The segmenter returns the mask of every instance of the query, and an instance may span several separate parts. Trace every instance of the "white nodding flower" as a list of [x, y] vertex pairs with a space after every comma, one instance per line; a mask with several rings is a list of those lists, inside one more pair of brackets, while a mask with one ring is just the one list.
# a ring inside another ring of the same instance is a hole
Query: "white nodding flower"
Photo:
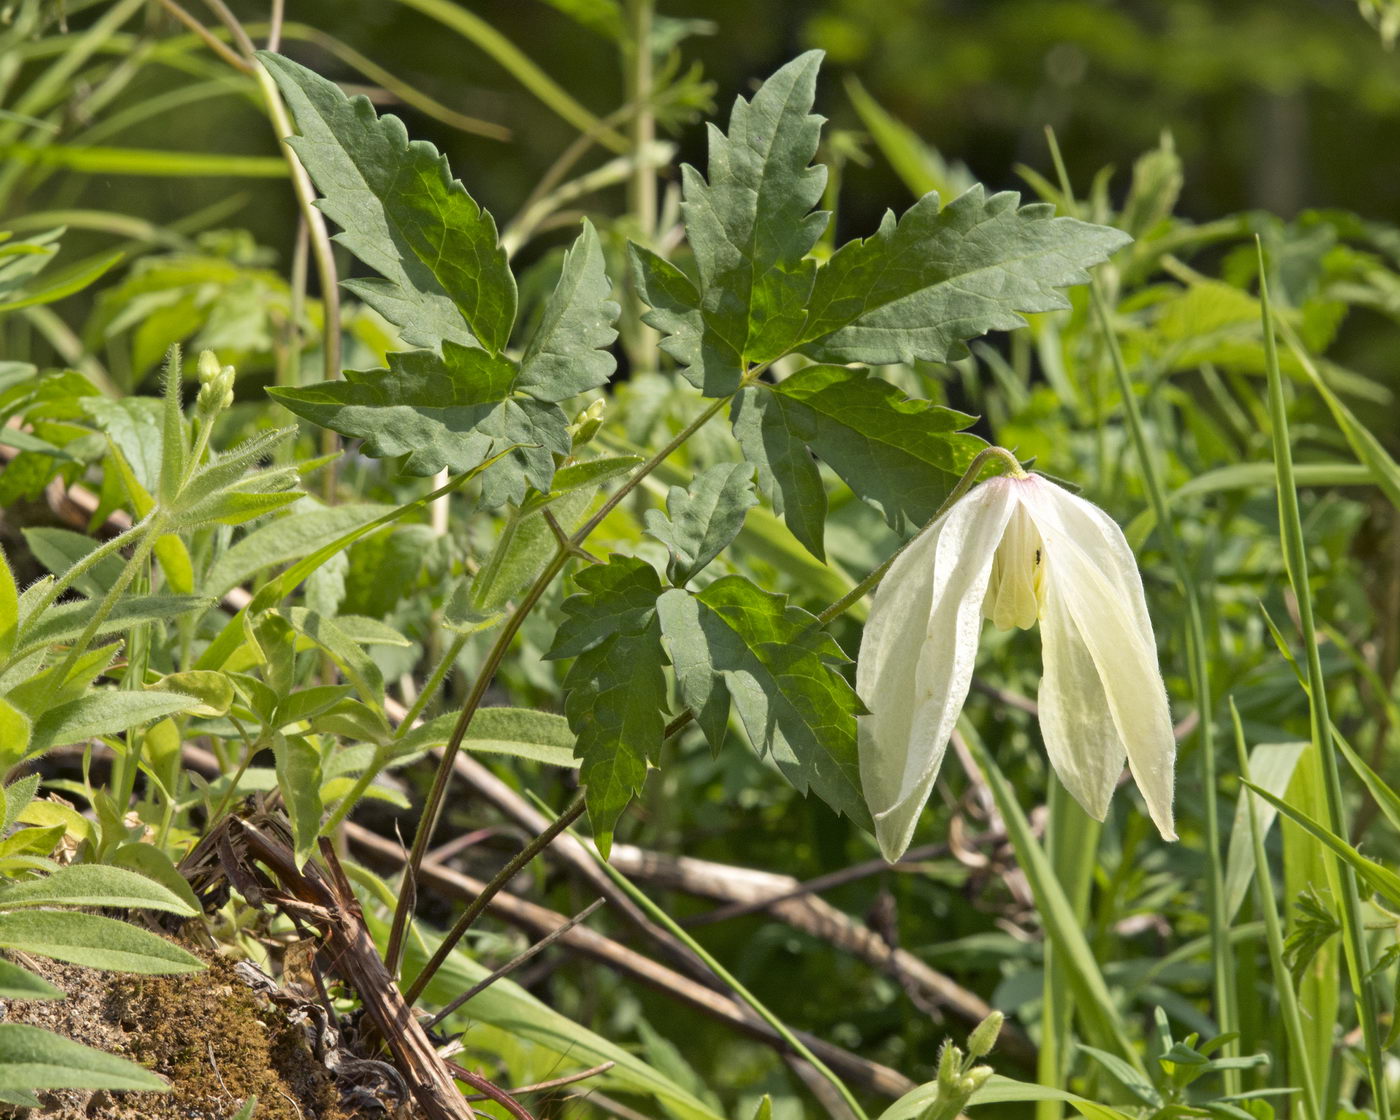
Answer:
[[1121, 530], [1104, 511], [1041, 477], [1019, 473], [983, 481], [925, 529], [896, 559], [879, 585], [864, 632], [857, 667], [857, 690], [870, 713], [858, 718], [861, 780], [882, 852], [892, 862], [907, 849], [969, 690], [984, 616], [1002, 629], [1042, 624], [1043, 673], [1038, 698], [1040, 725], [1048, 757], [1065, 786], [1092, 817], [1102, 820], [1126, 759], [1162, 837], [1175, 840], [1172, 811], [1175, 745], [1167, 699], [1137, 564]]

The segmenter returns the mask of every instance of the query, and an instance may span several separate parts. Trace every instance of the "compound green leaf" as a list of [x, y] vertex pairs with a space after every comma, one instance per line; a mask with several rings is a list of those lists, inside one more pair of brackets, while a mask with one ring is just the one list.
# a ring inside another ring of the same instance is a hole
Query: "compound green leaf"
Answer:
[[400, 328], [406, 342], [432, 349], [445, 339], [499, 353], [508, 341], [516, 313], [516, 288], [492, 219], [451, 175], [445, 158], [427, 141], [409, 141], [404, 125], [394, 116], [378, 117], [366, 97], [347, 98], [335, 84], [280, 56], [260, 51], [259, 58], [277, 82], [295, 118], [301, 135], [288, 140], [323, 194], [320, 208], [342, 228], [338, 240], [383, 278], [347, 281], [346, 286]]
[[687, 378], [709, 396], [732, 394], [745, 364], [772, 359], [790, 350], [802, 335], [816, 264], [806, 258], [827, 225], [828, 214], [812, 211], [826, 184], [826, 168], [812, 165], [823, 119], [810, 113], [822, 52], [808, 51], [774, 73], [750, 99], [736, 98], [727, 133], [710, 126], [708, 177], [688, 165], [682, 168], [685, 224], [698, 275], [698, 284], [647, 250], [632, 249], [641, 294], [652, 309], [643, 319], [669, 336], [662, 347], [682, 364]]
[[583, 591], [563, 602], [565, 617], [548, 658], [575, 657], [564, 681], [567, 694], [564, 711], [577, 740], [575, 745], [596, 845], [606, 858], [615, 822], [645, 780], [649, 760], [655, 759], [664, 735], [667, 694], [660, 626], [656, 608], [662, 585], [655, 571], [645, 561], [613, 554], [606, 563], [585, 569], [574, 578]]
[[788, 603], [786, 596], [766, 592], [742, 577], [726, 575], [695, 595], [680, 589], [667, 590], [655, 604], [681, 695], [715, 750], [722, 743], [731, 699], [754, 746], [770, 755], [794, 787], [805, 794], [811, 788], [835, 810], [868, 828], [872, 825], [860, 790], [855, 717], [864, 710], [855, 692], [837, 667], [846, 657], [813, 615]]
[[444, 340], [441, 356], [426, 350], [389, 354], [390, 371], [346, 371], [346, 379], [295, 389], [268, 390], [289, 409], [319, 425], [365, 441], [363, 451], [373, 457], [407, 456], [403, 469], [410, 475], [429, 476], [443, 469], [462, 474], [500, 457], [483, 473], [484, 498], [490, 506], [522, 499], [528, 486], [548, 492], [553, 474], [555, 453], [566, 454], [570, 446], [567, 417], [557, 405], [529, 397], [510, 397], [516, 370], [508, 360]]
[[827, 225], [828, 214], [810, 211], [821, 197], [827, 179], [825, 166], [810, 166], [819, 142], [822, 118], [810, 114], [822, 52], [809, 50], [774, 73], [749, 101], [737, 97], [726, 134], [710, 126], [708, 180], [690, 166], [682, 167], [685, 224], [700, 278], [701, 305], [708, 329], [720, 335], [747, 361], [763, 361], [787, 352], [803, 330], [816, 264], [806, 258]]
[[606, 274], [602, 247], [593, 225], [585, 220], [582, 231], [565, 256], [560, 277], [544, 309], [542, 321], [528, 344], [521, 361], [519, 387], [541, 401], [560, 401], [605, 384], [616, 369], [616, 360], [606, 349], [618, 336], [612, 325], [620, 314], [620, 306], [610, 298], [612, 284]]
[[875, 236], [843, 245], [815, 278], [801, 350], [817, 360], [836, 363], [861, 362], [877, 365], [920, 360], [941, 361], [964, 354], [963, 342], [992, 330], [1007, 330], [1025, 325], [1021, 313], [1067, 308], [1069, 304], [1058, 288], [1088, 282], [1087, 267], [1099, 263], [1131, 240], [1120, 231], [1054, 215], [1053, 206], [1037, 203], [1018, 208], [1019, 195], [1007, 191], [989, 196], [977, 185], [941, 209], [937, 193], [926, 194], [898, 220], [888, 211]]

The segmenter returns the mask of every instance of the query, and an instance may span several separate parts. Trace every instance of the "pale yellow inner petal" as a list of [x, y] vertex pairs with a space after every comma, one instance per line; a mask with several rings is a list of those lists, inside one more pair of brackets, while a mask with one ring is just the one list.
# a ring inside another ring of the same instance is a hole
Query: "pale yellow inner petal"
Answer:
[[1013, 513], [995, 553], [991, 577], [983, 604], [983, 615], [1001, 630], [1008, 630], [1014, 627], [1029, 629], [1036, 623], [1042, 612], [1044, 604], [1044, 577], [1045, 569], [1042, 538], [1027, 512], [1018, 504]]

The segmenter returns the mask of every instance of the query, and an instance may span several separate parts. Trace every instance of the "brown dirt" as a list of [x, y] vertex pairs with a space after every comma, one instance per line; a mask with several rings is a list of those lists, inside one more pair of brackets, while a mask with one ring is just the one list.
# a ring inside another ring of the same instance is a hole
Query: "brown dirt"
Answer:
[[257, 1094], [256, 1120], [346, 1120], [330, 1073], [311, 1051], [302, 1026], [288, 1021], [284, 1012], [256, 996], [238, 978], [227, 959], [200, 952], [210, 966], [205, 972], [173, 977], [152, 977], [115, 974], [34, 958], [23, 962], [69, 995], [65, 1000], [8, 1002], [4, 1021], [33, 1024], [144, 1065], [172, 1083], [169, 1093], [58, 1090], [35, 1093], [44, 1104], [42, 1111], [0, 1107], [0, 1117], [58, 1120], [228, 1120], [252, 1094]]

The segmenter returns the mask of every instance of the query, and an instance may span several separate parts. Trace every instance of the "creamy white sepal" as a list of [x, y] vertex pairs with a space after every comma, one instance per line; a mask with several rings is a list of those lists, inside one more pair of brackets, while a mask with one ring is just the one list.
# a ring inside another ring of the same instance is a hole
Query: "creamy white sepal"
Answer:
[[1172, 814], [1175, 745], [1165, 687], [1158, 666], [1156, 646], [1137, 565], [1120, 528], [1103, 511], [1055, 485], [1034, 477], [1021, 481], [1024, 508], [1037, 525], [1044, 547], [1046, 606], [1042, 624], [1044, 671], [1039, 693], [1041, 729], [1052, 764], [1068, 788], [1090, 814], [1102, 820], [1125, 755], [1154, 822], [1165, 839], [1176, 839]]
[[942, 761], [952, 731], [969, 690], [994, 554], [1017, 502], [1005, 479], [993, 479], [975, 488], [923, 532], [898, 558], [882, 581], [864, 631], [857, 667], [857, 691], [872, 713], [858, 719], [862, 786], [875, 823], [877, 839], [884, 857], [894, 862], [907, 848]]

